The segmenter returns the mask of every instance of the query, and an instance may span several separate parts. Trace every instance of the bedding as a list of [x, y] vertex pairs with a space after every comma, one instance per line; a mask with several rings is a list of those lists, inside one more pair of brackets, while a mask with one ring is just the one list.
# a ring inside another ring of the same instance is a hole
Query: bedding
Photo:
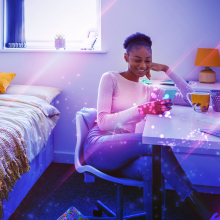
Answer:
[[0, 96], [0, 188], [1, 186], [0, 195], [0, 215], [3, 214], [2, 202], [5, 197], [8, 201], [8, 194], [21, 175], [30, 169], [29, 163], [35, 158], [46, 144], [48, 139], [60, 116], [60, 112], [54, 107], [44, 100], [34, 96], [20, 95], [12, 95], [4, 94]]
[[6, 94], [12, 94], [16, 95], [17, 94], [24, 95], [35, 96], [44, 100], [50, 103], [59, 95], [62, 90], [57, 88], [45, 86], [40, 86], [26, 85], [22, 85], [10, 84], [7, 89], [5, 93]]

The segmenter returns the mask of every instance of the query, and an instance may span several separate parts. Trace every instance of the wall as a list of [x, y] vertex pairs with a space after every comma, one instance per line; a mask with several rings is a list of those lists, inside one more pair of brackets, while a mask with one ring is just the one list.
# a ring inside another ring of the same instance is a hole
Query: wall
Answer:
[[[13, 82], [15, 84], [23, 84], [42, 85], [56, 87], [63, 89], [62, 94], [58, 97], [56, 106], [61, 113], [60, 119], [55, 129], [55, 155], [56, 161], [69, 163], [73, 163], [73, 154], [76, 142], [75, 128], [72, 122], [76, 112], [85, 106], [88, 107], [96, 107], [97, 90], [100, 78], [103, 73], [110, 70], [115, 70], [122, 71], [126, 69], [126, 64], [123, 58], [123, 41], [129, 35], [138, 31], [146, 34], [150, 36], [153, 42], [153, 61], [166, 64], [175, 69], [175, 72], [187, 80], [198, 80], [198, 74], [202, 67], [195, 67], [194, 64], [197, 48], [200, 47], [215, 48], [220, 47], [220, 33], [219, 29], [220, 13], [219, 14], [220, 2], [217, 0], [189, 0], [181, 1], [171, 0], [167, 1], [161, 0], [154, 1], [146, 0], [102, 0], [102, 41], [103, 49], [108, 52], [104, 54], [54, 53], [0, 53], [0, 71], [11, 72], [18, 73]], [[165, 74], [152, 72], [152, 79], [161, 79], [165, 77]], [[212, 68], [217, 74], [217, 81], [220, 81], [220, 68]], [[2, 22], [0, 19], [0, 29]], [[1, 11], [2, 4], [0, 4]]]

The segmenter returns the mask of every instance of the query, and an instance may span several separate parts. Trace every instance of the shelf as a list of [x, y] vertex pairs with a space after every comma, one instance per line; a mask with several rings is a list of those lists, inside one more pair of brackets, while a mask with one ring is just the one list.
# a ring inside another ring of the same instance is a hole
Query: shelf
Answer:
[[67, 50], [62, 49], [58, 50], [54, 49], [32, 49], [12, 48], [8, 48], [4, 49], [0, 49], [0, 53], [46, 53], [44, 52], [49, 53], [78, 53], [89, 54], [93, 53], [98, 54], [102, 54], [107, 53], [107, 51], [99, 50], [75, 50], [65, 49]]

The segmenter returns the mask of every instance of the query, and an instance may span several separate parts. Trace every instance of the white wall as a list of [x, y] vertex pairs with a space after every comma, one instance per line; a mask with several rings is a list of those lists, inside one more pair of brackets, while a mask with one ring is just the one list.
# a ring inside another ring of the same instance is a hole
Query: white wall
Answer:
[[[0, 71], [11, 72], [18, 73], [13, 82], [15, 84], [27, 84], [51, 86], [63, 89], [62, 94], [58, 97], [59, 103], [55, 105], [61, 111], [61, 117], [55, 129], [55, 151], [63, 154], [56, 154], [56, 161], [70, 162], [76, 142], [75, 132], [75, 128], [72, 122], [76, 112], [85, 106], [90, 107], [96, 107], [97, 90], [100, 78], [103, 73], [110, 70], [115, 70], [122, 71], [126, 69], [126, 64], [123, 59], [123, 55], [124, 51], [123, 46], [124, 39], [129, 35], [138, 31], [146, 34], [150, 36], [153, 42], [153, 61], [163, 63], [175, 68], [175, 72], [187, 80], [198, 80], [198, 74], [202, 67], [195, 67], [194, 64], [196, 53], [198, 47], [217, 48], [220, 44], [220, 33], [219, 29], [220, 13], [219, 14], [220, 2], [217, 0], [186, 0], [182, 1], [170, 0], [165, 1], [163, 0], [152, 1], [148, 0], [102, 0], [102, 38], [103, 50], [107, 50], [107, 54], [86, 54], [68, 53], [64, 54], [48, 53], [0, 53]], [[165, 74], [152, 72], [152, 79], [164, 78]], [[217, 81], [220, 81], [220, 68], [212, 68], [217, 74]]]

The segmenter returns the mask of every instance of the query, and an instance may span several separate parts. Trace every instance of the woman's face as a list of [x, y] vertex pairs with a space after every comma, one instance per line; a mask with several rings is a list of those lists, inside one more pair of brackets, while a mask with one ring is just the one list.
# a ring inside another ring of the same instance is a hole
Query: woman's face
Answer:
[[130, 54], [124, 54], [125, 61], [128, 62], [128, 70], [129, 72], [134, 74], [137, 78], [142, 77], [146, 75], [146, 73], [150, 71], [152, 62], [152, 54], [151, 49], [143, 46], [144, 47], [137, 48], [139, 49], [134, 48], [128, 53]]

